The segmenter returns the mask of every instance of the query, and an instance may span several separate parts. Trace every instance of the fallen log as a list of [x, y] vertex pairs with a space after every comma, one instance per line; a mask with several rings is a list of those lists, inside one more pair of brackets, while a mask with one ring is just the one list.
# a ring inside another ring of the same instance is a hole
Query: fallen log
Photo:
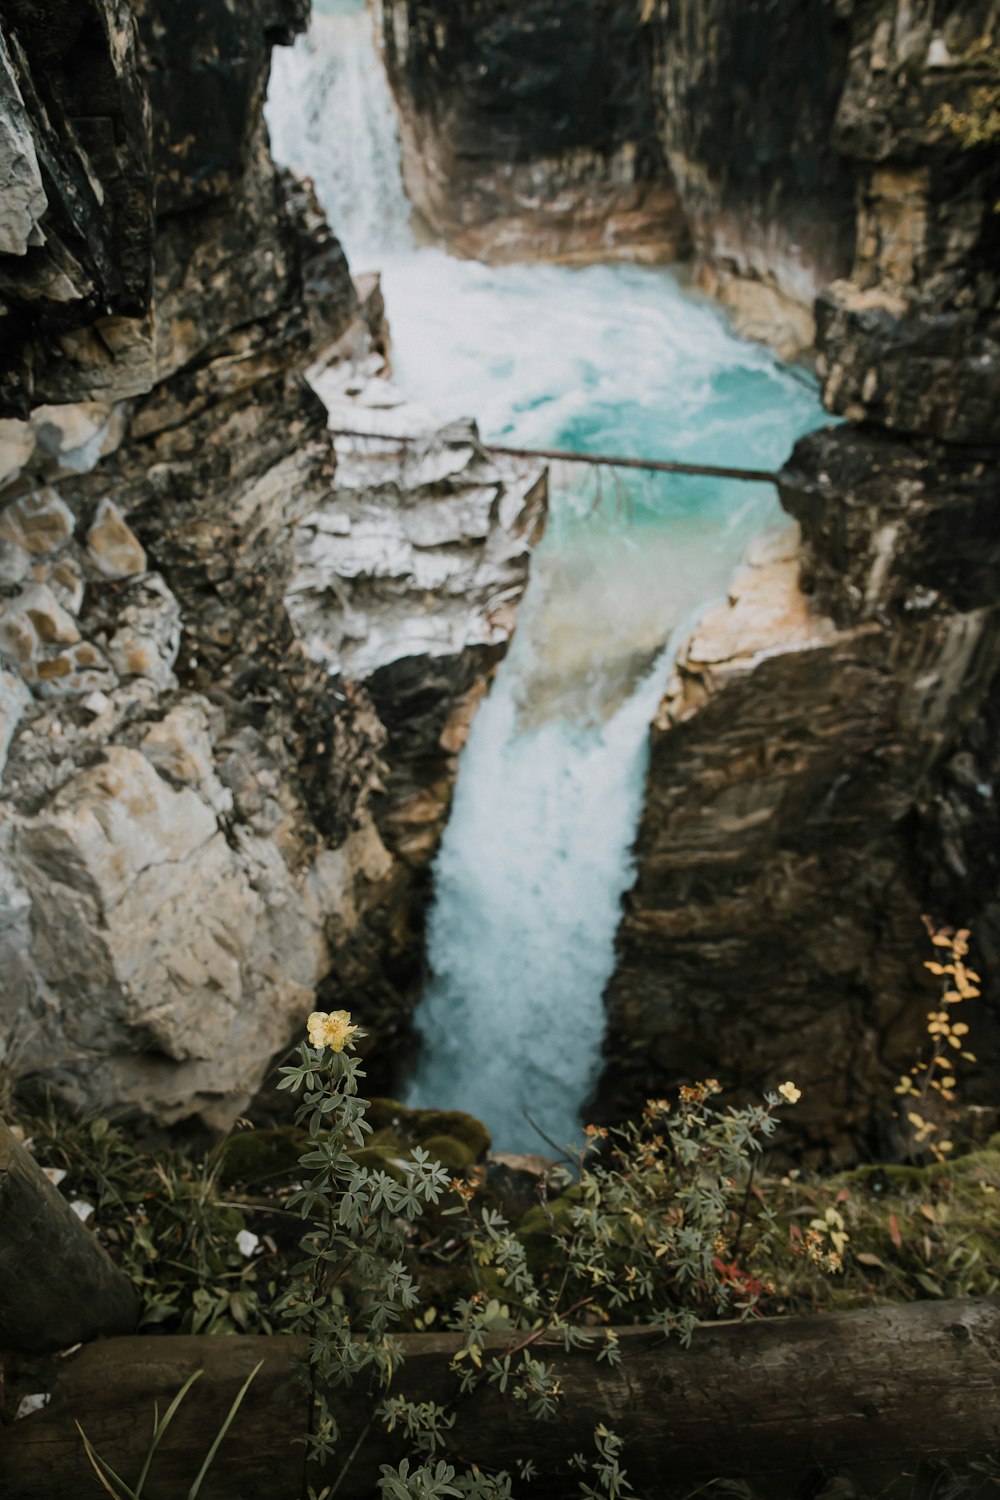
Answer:
[[0, 1349], [39, 1354], [105, 1335], [128, 1333], [137, 1325], [139, 1302], [134, 1289], [27, 1150], [17, 1140], [7, 1126], [0, 1122]]
[[[859, 1464], [902, 1467], [919, 1456], [977, 1454], [1000, 1448], [1000, 1300], [918, 1303], [835, 1315], [703, 1326], [688, 1350], [650, 1330], [621, 1330], [621, 1366], [598, 1362], [592, 1352], [533, 1349], [558, 1373], [565, 1395], [558, 1418], [538, 1423], [517, 1403], [484, 1388], [461, 1402], [447, 1458], [511, 1470], [516, 1459], [532, 1459], [539, 1475], [532, 1485], [515, 1484], [516, 1494], [576, 1494], [567, 1463], [576, 1450], [591, 1453], [593, 1428], [602, 1420], [625, 1439], [625, 1466], [636, 1491], [663, 1497], [723, 1476], [764, 1480], [771, 1500], [793, 1493], [808, 1475]], [[304, 1340], [287, 1337], [132, 1338], [91, 1345], [64, 1362], [48, 1407], [10, 1426], [0, 1438], [0, 1493], [8, 1500], [78, 1500], [90, 1492], [78, 1421], [97, 1451], [127, 1480], [135, 1480], [148, 1444], [154, 1400], [161, 1411], [193, 1370], [204, 1370], [161, 1445], [144, 1495], [150, 1500], [176, 1500], [187, 1491], [240, 1385], [260, 1359], [262, 1368], [218, 1453], [200, 1500], [299, 1500], [303, 1449], [292, 1440], [306, 1428], [306, 1400], [292, 1366], [304, 1354]], [[406, 1449], [369, 1423], [374, 1401], [358, 1386], [330, 1393], [343, 1432], [342, 1455], [358, 1449], [337, 1490], [338, 1500], [372, 1500], [381, 1463], [398, 1460]], [[456, 1394], [448, 1360], [459, 1342], [452, 1335], [411, 1335], [402, 1339], [406, 1355], [398, 1388], [412, 1399], [446, 1402]], [[494, 1337], [489, 1347], [503, 1351], [508, 1341]]]

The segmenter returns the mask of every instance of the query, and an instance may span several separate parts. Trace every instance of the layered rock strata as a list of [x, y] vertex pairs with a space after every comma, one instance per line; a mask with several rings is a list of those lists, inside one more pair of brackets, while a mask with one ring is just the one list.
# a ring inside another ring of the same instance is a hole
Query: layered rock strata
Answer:
[[605, 1101], [617, 1110], [679, 1078], [712, 1074], [747, 1096], [791, 1076], [804, 1092], [791, 1126], [812, 1155], [846, 1161], [892, 1130], [893, 1082], [925, 1051], [927, 1011], [938, 991], [920, 968], [926, 953], [920, 914], [973, 929], [976, 958], [989, 979], [983, 1001], [966, 1006], [979, 1070], [963, 1085], [963, 1100], [997, 1104], [999, 931], [996, 878], [997, 768], [991, 733], [1000, 699], [1000, 553], [997, 546], [1000, 339], [996, 256], [998, 168], [989, 151], [964, 153], [936, 116], [946, 91], [959, 108], [977, 76], [967, 49], [991, 16], [955, 6], [903, 20], [884, 4], [856, 16], [847, 80], [837, 113], [837, 141], [863, 184], [854, 274], [826, 288], [818, 304], [819, 354], [826, 406], [849, 420], [801, 440], [780, 479], [780, 497], [802, 532], [734, 584], [730, 600], [702, 621], [682, 650], [653, 732], [647, 801], [636, 844], [637, 874], [619, 933], [619, 965], [610, 987]]
[[[5, 750], [0, 815], [0, 1001], [5, 1072], [52, 1082], [80, 1106], [133, 1106], [166, 1123], [197, 1114], [213, 1125], [229, 1122], [257, 1089], [270, 1061], [316, 1004], [344, 1003], [383, 1035], [404, 1016], [418, 969], [424, 874], [447, 808], [457, 755], [474, 705], [507, 642], [545, 497], [538, 469], [488, 459], [469, 428], [370, 456], [329, 434], [327, 408], [305, 378], [322, 348], [326, 379], [362, 395], [386, 360], [377, 282], [354, 288], [343, 255], [309, 194], [273, 168], [261, 120], [270, 46], [305, 20], [297, 4], [137, 6], [138, 34], [117, 0], [88, 0], [90, 36], [126, 38], [114, 53], [125, 89], [151, 127], [131, 143], [158, 211], [148, 246], [148, 293], [109, 329], [81, 302], [68, 335], [43, 301], [24, 316], [11, 416], [0, 425], [0, 742]], [[8, 235], [26, 307], [33, 275], [62, 254], [60, 222], [30, 190], [30, 138], [48, 202], [60, 167], [80, 157], [72, 120], [51, 140], [31, 101], [62, 86], [37, 32], [13, 19], [4, 31], [20, 103], [5, 116], [19, 153], [21, 239]], [[119, 156], [101, 159], [112, 180]], [[94, 366], [76, 355], [102, 350]]]
[[457, 254], [490, 261], [547, 260], [572, 263], [619, 258], [647, 263], [676, 260], [686, 247], [686, 228], [654, 128], [649, 53], [632, 5], [615, 0], [540, 0], [514, 5], [508, 0], [480, 0], [458, 7], [441, 0], [380, 0], [376, 7], [387, 70], [399, 105], [404, 182], [420, 224]]

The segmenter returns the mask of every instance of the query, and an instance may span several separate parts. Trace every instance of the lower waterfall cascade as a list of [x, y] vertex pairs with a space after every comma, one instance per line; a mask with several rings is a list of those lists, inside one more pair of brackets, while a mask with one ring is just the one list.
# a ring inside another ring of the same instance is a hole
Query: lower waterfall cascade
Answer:
[[[613, 966], [621, 899], [632, 879], [631, 846], [643, 799], [648, 727], [661, 696], [673, 646], [700, 611], [721, 596], [749, 541], [783, 519], [772, 487], [717, 479], [641, 474], [603, 476], [570, 464], [552, 471], [550, 526], [537, 550], [514, 641], [477, 716], [460, 764], [452, 811], [436, 861], [426, 954], [430, 978], [415, 1019], [424, 1042], [406, 1096], [413, 1105], [469, 1110], [487, 1123], [498, 1149], [547, 1150], [534, 1125], [559, 1144], [573, 1139], [596, 1074], [604, 1025], [602, 995]], [[827, 420], [814, 388], [764, 349], [733, 337], [718, 310], [685, 294], [671, 272], [626, 265], [496, 267], [452, 258], [438, 248], [416, 248], [408, 232], [391, 98], [373, 43], [370, 17], [358, 0], [320, 0], [310, 33], [275, 60], [267, 114], [276, 157], [311, 179], [355, 270], [380, 269], [393, 345], [395, 382], [441, 423], [474, 414], [487, 441], [774, 469], [798, 436]]]

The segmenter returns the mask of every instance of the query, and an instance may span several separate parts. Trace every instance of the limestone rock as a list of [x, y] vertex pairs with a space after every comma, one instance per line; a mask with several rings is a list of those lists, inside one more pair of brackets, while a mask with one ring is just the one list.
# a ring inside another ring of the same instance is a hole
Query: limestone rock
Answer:
[[100, 503], [86, 538], [88, 559], [104, 578], [119, 580], [142, 574], [147, 569], [145, 552], [114, 502], [105, 497]]
[[0, 489], [19, 478], [23, 469], [32, 456], [35, 448], [35, 435], [29, 422], [12, 419], [2, 419], [0, 423]]
[[[253, 1091], [266, 1057], [282, 1043], [289, 1017], [309, 998], [322, 951], [321, 933], [295, 901], [288, 871], [265, 845], [230, 849], [211, 808], [190, 788], [171, 789], [142, 753], [111, 746], [102, 765], [76, 775], [40, 814], [20, 821], [12, 840], [12, 869], [32, 905], [34, 932], [32, 959], [39, 985], [56, 1007], [69, 1049], [95, 1071], [89, 1093], [137, 1101], [166, 1117], [190, 1107], [190, 1096]], [[278, 940], [273, 917], [283, 900], [301, 911]], [[254, 1003], [267, 994], [266, 1010]]]
[[119, 678], [143, 677], [153, 683], [163, 692], [177, 685], [173, 670], [180, 646], [181, 618], [177, 600], [158, 574], [150, 574], [133, 584], [116, 615], [117, 627], [108, 644], [108, 658]]
[[48, 486], [8, 503], [0, 513], [0, 537], [20, 547], [32, 557], [44, 557], [61, 549], [72, 537], [75, 527], [75, 519], [71, 510], [55, 491]]
[[7, 758], [8, 749], [24, 710], [31, 703], [31, 693], [19, 674], [0, 665], [0, 777], [2, 777]]
[[24, 256], [30, 247], [42, 244], [44, 237], [39, 230], [40, 221], [48, 205], [31, 130], [4, 39], [0, 35], [0, 254]]

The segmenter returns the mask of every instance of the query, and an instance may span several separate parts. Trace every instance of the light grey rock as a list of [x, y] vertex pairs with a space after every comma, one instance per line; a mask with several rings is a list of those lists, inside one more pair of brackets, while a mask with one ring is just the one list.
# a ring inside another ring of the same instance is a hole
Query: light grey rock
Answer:
[[20, 583], [30, 571], [31, 559], [27, 552], [18, 544], [0, 536], [0, 584], [13, 585]]
[[0, 35], [0, 254], [24, 256], [30, 247], [45, 243], [39, 225], [48, 205], [31, 130], [4, 39]]
[[159, 574], [149, 574], [133, 584], [116, 617], [120, 624], [108, 643], [108, 657], [119, 678], [144, 677], [164, 692], [177, 685], [173, 669], [178, 653], [181, 634], [181, 617], [178, 603]]
[[[514, 623], [509, 608], [526, 584], [531, 548], [544, 522], [544, 486], [538, 466], [489, 453], [481, 447], [473, 424], [463, 423], [405, 444], [378, 439], [339, 437], [336, 488], [322, 506], [305, 517], [295, 532], [295, 569], [286, 598], [288, 612], [309, 655], [335, 673], [361, 682], [388, 665], [410, 657], [457, 657], [470, 648], [502, 648]], [[317, 384], [337, 423], [378, 432], [390, 384], [383, 380], [377, 400], [365, 385], [346, 424], [344, 391], [355, 378], [347, 368], [329, 373]], [[396, 397], [395, 413], [405, 433], [411, 416]]]
[[0, 666], [0, 780], [6, 763], [8, 748], [24, 712], [31, 701], [31, 693], [19, 675]]
[[51, 476], [90, 472], [101, 459], [116, 449], [123, 437], [125, 428], [124, 405], [105, 402], [92, 401], [58, 405], [42, 405], [31, 413], [30, 426], [40, 455], [48, 459]]
[[148, 729], [139, 747], [142, 753], [158, 771], [173, 784], [194, 787], [217, 813], [231, 813], [234, 803], [232, 792], [219, 778], [214, 760], [210, 705], [203, 700], [191, 699], [172, 709]]
[[[189, 1112], [193, 1095], [238, 1096], [252, 1092], [271, 1053], [285, 1041], [291, 1017], [307, 1008], [324, 957], [322, 899], [300, 900], [296, 883], [274, 845], [245, 835], [232, 847], [219, 827], [215, 811], [193, 787], [169, 785], [142, 752], [111, 745], [102, 765], [77, 773], [38, 814], [19, 819], [7, 838], [7, 885], [21, 903], [9, 902], [8, 923], [30, 901], [31, 932], [30, 973], [40, 1034], [59, 1027], [64, 1069], [77, 1072], [80, 1092], [138, 1102], [165, 1119]], [[205, 749], [205, 710], [190, 704], [171, 727], [194, 767]]]

